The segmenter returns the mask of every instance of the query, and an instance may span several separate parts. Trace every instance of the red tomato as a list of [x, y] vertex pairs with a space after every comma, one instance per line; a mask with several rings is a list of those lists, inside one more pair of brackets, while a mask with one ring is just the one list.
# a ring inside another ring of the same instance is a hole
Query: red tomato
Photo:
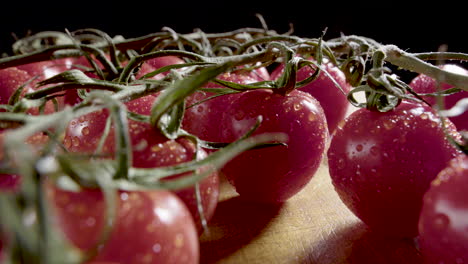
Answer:
[[424, 200], [419, 221], [419, 241], [422, 254], [428, 263], [468, 263], [468, 199], [467, 195], [468, 189], [468, 159], [466, 155], [461, 155], [451, 161], [448, 166], [439, 173], [436, 179], [432, 181], [430, 188], [424, 196]]
[[[330, 75], [328, 75], [322, 71], [316, 79], [310, 83], [298, 89], [305, 92], [309, 93], [319, 101], [325, 113], [330, 133], [334, 131], [340, 122], [344, 119], [350, 105], [347, 99], [347, 93], [350, 91], [351, 87], [346, 81], [346, 77], [342, 71], [331, 63], [323, 63], [324, 70]], [[301, 81], [313, 75], [316, 70], [308, 66], [298, 69], [297, 76], [297, 81]], [[281, 64], [272, 72], [271, 77], [273, 81], [277, 79], [284, 73], [284, 64]], [[345, 94], [334, 84], [333, 80], [339, 84], [346, 94]]]
[[17, 68], [23, 70], [27, 72], [34, 77], [39, 77], [35, 82], [42, 80], [47, 79], [58, 74], [67, 70], [71, 69], [75, 60], [74, 58], [65, 58], [63, 59], [51, 60], [32, 63], [17, 66]]
[[[130, 120], [128, 124], [132, 147], [132, 156], [133, 166], [139, 168], [153, 168], [173, 165], [192, 160], [195, 156], [197, 150], [194, 143], [188, 140], [184, 139], [169, 140], [160, 133], [148, 123]], [[108, 115], [108, 110], [102, 110], [88, 114], [71, 121], [67, 129], [64, 140], [64, 146], [70, 151], [80, 153], [93, 153], [102, 137]], [[201, 201], [205, 218], [209, 220], [214, 213], [217, 204], [219, 193], [219, 185], [218, 174], [215, 172], [200, 182]], [[188, 187], [183, 189], [174, 191], [186, 204], [190, 211], [193, 215], [199, 231], [202, 232], [202, 225], [200, 219], [194, 187]], [[126, 104], [128, 110], [143, 115], [149, 115], [150, 111], [155, 99], [155, 96], [147, 96], [127, 102]], [[113, 127], [108, 136], [102, 149], [103, 153], [111, 154], [115, 153], [115, 136]], [[201, 159], [207, 155], [202, 149], [199, 154]]]
[[161, 68], [165, 66], [177, 64], [182, 64], [186, 62], [180, 58], [176, 56], [164, 56], [162, 57], [157, 57], [146, 61], [147, 64], [151, 66], [155, 69], [157, 69]]
[[[130, 192], [120, 191], [118, 195], [118, 207], [110, 235], [91, 262], [114, 262], [123, 264], [138, 263], [198, 263], [199, 257], [199, 249], [198, 234], [190, 213], [180, 199], [172, 193], [165, 191], [152, 191]], [[64, 191], [51, 186], [48, 190], [57, 218], [57, 222], [69, 240], [80, 249], [85, 250], [92, 249], [98, 241], [105, 223], [105, 204], [102, 192], [97, 189], [87, 189], [77, 192]]]
[[[222, 130], [219, 126], [222, 115], [231, 102], [241, 95], [240, 93], [228, 94], [205, 100], [216, 94], [202, 91], [197, 91], [186, 99], [186, 104], [187, 108], [182, 123], [182, 127], [189, 132], [204, 140], [216, 142], [224, 142], [224, 139], [222, 135]], [[225, 72], [216, 78], [226, 81], [242, 84], [247, 84], [260, 81], [259, 79], [253, 78], [251, 73], [246, 72], [239, 74], [240, 73]], [[204, 88], [226, 88], [223, 86], [210, 82]]]
[[[436, 80], [424, 74], [420, 74], [411, 81], [409, 85], [415, 92], [420, 93], [435, 93], [438, 89]], [[464, 98], [468, 97], [468, 91], [462, 91], [451, 95], [444, 97], [444, 108], [448, 109], [453, 107], [458, 101]], [[464, 130], [468, 130], [468, 112], [465, 112], [460, 115], [451, 117], [448, 118], [452, 121], [459, 131]], [[448, 64], [441, 67], [441, 68], [447, 71], [464, 75], [468, 75], [468, 71], [465, 69], [457, 65]], [[424, 96], [422, 97], [429, 103], [434, 106], [436, 106], [436, 97]], [[446, 83], [440, 83], [440, 90], [446, 90], [454, 87]]]
[[328, 132], [324, 113], [318, 102], [309, 94], [299, 91], [293, 91], [285, 96], [276, 94], [271, 90], [261, 90], [245, 92], [225, 108], [222, 123], [212, 123], [207, 129], [215, 128], [221, 126], [224, 132], [224, 138], [228, 143], [237, 140], [253, 127], [258, 117], [262, 115], [263, 121], [254, 134], [273, 132], [281, 132], [286, 133], [289, 139], [286, 146], [281, 145], [265, 148], [249, 150], [235, 157], [223, 167], [222, 171], [241, 197], [250, 200], [264, 202], [281, 202], [287, 200], [301, 190], [310, 180], [320, 165], [328, 139]]
[[19, 69], [15, 67], [3, 69], [0, 70], [0, 104], [7, 104], [11, 96], [17, 89], [23, 85], [32, 78], [26, 71]]
[[[444, 168], [449, 160], [460, 153], [446, 138], [439, 118], [429, 106], [407, 102], [403, 102], [394, 110], [383, 113], [360, 109], [350, 115], [345, 121], [343, 125], [338, 127], [332, 139], [328, 152], [328, 160], [329, 170], [333, 185], [342, 200], [352, 212], [372, 229], [377, 232], [393, 236], [413, 237], [417, 235], [417, 224], [422, 203], [422, 197], [439, 171]], [[460, 138], [452, 123], [447, 120], [445, 129], [455, 137]]]
[[[14, 174], [0, 174], [0, 192], [7, 191], [17, 191], [20, 186], [21, 182], [21, 176]], [[33, 151], [39, 152], [44, 145], [50, 138], [46, 135], [41, 133], [37, 133], [27, 139], [24, 143], [24, 147], [29, 146], [27, 147], [32, 147]], [[0, 162], [4, 160], [4, 155], [3, 151], [5, 131], [0, 133]], [[10, 130], [5, 130], [8, 131]]]

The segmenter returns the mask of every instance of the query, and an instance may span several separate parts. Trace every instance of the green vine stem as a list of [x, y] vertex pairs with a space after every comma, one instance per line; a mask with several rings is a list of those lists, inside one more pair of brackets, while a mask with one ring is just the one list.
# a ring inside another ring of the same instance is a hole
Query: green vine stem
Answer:
[[[385, 53], [386, 57], [385, 60], [399, 67], [415, 72], [427, 75], [433, 78], [442, 82], [445, 82], [461, 89], [468, 91], [468, 76], [464, 75], [457, 74], [452, 72], [445, 71], [435, 66], [420, 59], [419, 58], [404, 51], [394, 45], [386, 45], [380, 49]], [[463, 54], [458, 57], [458, 59], [466, 59], [468, 55]], [[455, 53], [450, 53], [451, 56], [456, 55]], [[450, 58], [454, 59], [454, 57]]]

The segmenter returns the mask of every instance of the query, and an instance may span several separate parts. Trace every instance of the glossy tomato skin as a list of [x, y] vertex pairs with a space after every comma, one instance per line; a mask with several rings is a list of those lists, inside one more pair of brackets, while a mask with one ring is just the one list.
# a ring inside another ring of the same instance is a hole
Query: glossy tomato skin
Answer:
[[[0, 193], [5, 192], [14, 192], [18, 191], [21, 186], [22, 178], [21, 180], [21, 175], [13, 174], [0, 174]], [[31, 148], [32, 151], [39, 153], [44, 145], [48, 142], [49, 138], [46, 134], [40, 132], [31, 136], [24, 142], [24, 146], [20, 146], [26, 148], [26, 147]], [[14, 133], [14, 130], [6, 130], [0, 133], [0, 162], [3, 162], [5, 158], [3, 151], [5, 133], [9, 132]]]
[[[222, 133], [223, 132], [220, 125], [223, 113], [233, 100], [239, 97], [241, 93], [236, 93], [223, 95], [213, 98], [209, 97], [216, 95], [213, 93], [202, 91], [198, 91], [186, 98], [186, 106], [187, 108], [184, 115], [182, 126], [185, 130], [195, 135], [203, 140], [215, 142], [225, 142]], [[226, 81], [242, 84], [247, 84], [260, 81], [258, 79], [253, 77], [251, 73], [247, 72], [242, 73], [230, 72], [225, 72], [216, 78]], [[226, 88], [220, 85], [211, 82], [204, 86], [207, 88]]]
[[[206, 153], [202, 150], [198, 150], [193, 142], [187, 139], [182, 138], [173, 140], [168, 139], [148, 123], [129, 119], [128, 122], [129, 133], [132, 147], [132, 166], [139, 168], [153, 168], [173, 165], [193, 160], [198, 154], [198, 158], [202, 158], [206, 157]], [[97, 145], [103, 134], [106, 121], [109, 115], [108, 111], [104, 109], [77, 118], [71, 121], [67, 129], [64, 140], [64, 146], [70, 151], [80, 153], [85, 153], [92, 154], [96, 149]], [[218, 201], [219, 193], [219, 184], [218, 173], [215, 171], [202, 180], [199, 185], [204, 216], [209, 221], [213, 215]], [[185, 188], [174, 191], [186, 204], [194, 218], [199, 232], [202, 233], [202, 225], [195, 194], [196, 191], [194, 186], [190, 186]], [[129, 111], [144, 115], [149, 115], [152, 105], [156, 98], [151, 95], [126, 102], [126, 106]], [[114, 129], [112, 128], [103, 145], [102, 152], [111, 156], [115, 153], [115, 136]]]
[[155, 69], [157, 69], [161, 68], [165, 66], [177, 64], [182, 64], [186, 62], [182, 59], [176, 56], [163, 56], [161, 57], [157, 57], [146, 61], [146, 63]]
[[[32, 78], [27, 72], [16, 67], [9, 67], [11, 68], [1, 69], [0, 72], [0, 104], [7, 104], [11, 96], [16, 90], [27, 82]], [[30, 86], [24, 88], [28, 89]]]
[[36, 82], [42, 80], [46, 79], [68, 70], [72, 68], [76, 58], [63, 58], [65, 59], [50, 60], [31, 63], [25, 64], [16, 67], [29, 73], [33, 77], [37, 77]]
[[[364, 109], [360, 109], [352, 113], [336, 131], [332, 139], [327, 153], [330, 176], [335, 189], [344, 203], [352, 212], [372, 229], [385, 235], [405, 237], [413, 237], [417, 235], [417, 224], [422, 203], [422, 197], [428, 188], [430, 183], [441, 169], [445, 167], [448, 161], [460, 153], [446, 138], [439, 119], [429, 106], [405, 102], [395, 109], [384, 113], [374, 112]], [[446, 126], [447, 131], [455, 137], [460, 138], [454, 127], [448, 120]]]
[[241, 197], [248, 200], [271, 203], [283, 202], [290, 198], [302, 189], [310, 180], [320, 165], [326, 146], [329, 137], [324, 113], [318, 102], [309, 94], [299, 91], [293, 91], [285, 96], [276, 94], [271, 90], [261, 90], [245, 92], [227, 107], [224, 114], [222, 123], [225, 140], [229, 142], [237, 140], [253, 127], [258, 117], [262, 116], [263, 120], [259, 128], [255, 131], [254, 135], [271, 132], [283, 132], [289, 137], [285, 145], [279, 145], [267, 148], [249, 150], [237, 156], [226, 164], [222, 169], [222, 171]]
[[[347, 83], [345, 75], [340, 69], [329, 62], [322, 64], [328, 75], [322, 71], [320, 73], [316, 79], [310, 83], [298, 89], [310, 94], [318, 100], [324, 110], [327, 120], [328, 128], [331, 134], [335, 130], [338, 125], [345, 117], [348, 111], [350, 105], [347, 99], [347, 94], [351, 89], [351, 85]], [[316, 68], [313, 69], [307, 66], [298, 70], [297, 75], [297, 81], [301, 81], [315, 74]], [[284, 72], [284, 64], [280, 64], [271, 74], [271, 79], [274, 80], [278, 79]], [[342, 90], [341, 90], [334, 84], [333, 80], [338, 83]]]
[[[438, 89], [446, 90], [453, 87], [452, 85], [445, 83], [440, 83], [440, 87], [438, 88], [438, 84], [435, 79], [423, 74], [420, 74], [413, 79], [409, 84], [409, 85], [415, 92], [423, 94], [426, 93], [435, 93]], [[452, 107], [460, 100], [464, 98], [468, 97], [468, 91], [461, 91], [454, 94], [450, 95], [444, 97], [444, 108], [448, 109]], [[468, 112], [465, 112], [457, 116], [450, 117], [448, 118], [452, 121], [459, 131], [464, 130], [468, 130]], [[447, 71], [464, 75], [468, 75], [468, 70], [465, 69], [457, 65], [451, 64], [447, 64], [440, 67]], [[437, 107], [436, 101], [436, 97], [427, 96], [423, 96], [424, 99], [433, 106]]]
[[419, 241], [421, 252], [427, 263], [444, 263], [448, 264], [464, 263], [468, 262], [468, 219], [466, 216], [468, 213], [468, 199], [467, 195], [468, 189], [468, 160], [467, 156], [463, 154], [452, 160], [447, 167], [440, 172], [435, 180], [431, 184], [430, 188], [424, 196], [424, 200], [419, 221]]
[[[181, 200], [170, 192], [157, 190], [159, 191], [140, 191], [130, 192], [122, 191], [118, 193], [116, 217], [108, 240], [100, 247], [96, 255], [90, 263], [103, 262], [112, 262], [124, 264], [131, 263], [198, 263], [199, 255], [199, 249], [198, 234], [190, 213]], [[78, 192], [65, 191], [49, 185], [48, 194], [52, 202], [58, 225], [64, 232], [66, 236], [74, 245], [83, 250], [92, 250], [98, 241], [105, 222], [105, 203], [102, 192], [97, 189], [85, 189]]]

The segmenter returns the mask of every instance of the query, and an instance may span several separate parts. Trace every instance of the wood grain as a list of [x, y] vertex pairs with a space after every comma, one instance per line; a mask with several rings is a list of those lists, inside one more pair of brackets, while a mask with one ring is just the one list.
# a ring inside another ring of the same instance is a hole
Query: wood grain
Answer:
[[318, 172], [303, 190], [285, 203], [278, 205], [257, 204], [241, 200], [235, 192], [226, 181], [222, 181], [221, 190], [222, 196], [214, 217], [209, 225], [209, 229], [201, 236], [201, 263], [207, 264], [216, 263], [228, 264], [233, 263], [271, 264], [276, 263], [308, 263], [312, 264], [353, 263], [415, 264], [421, 263], [419, 255], [413, 240], [392, 239], [382, 237], [369, 231], [364, 224], [349, 211], [341, 201], [334, 190], [324, 161]]

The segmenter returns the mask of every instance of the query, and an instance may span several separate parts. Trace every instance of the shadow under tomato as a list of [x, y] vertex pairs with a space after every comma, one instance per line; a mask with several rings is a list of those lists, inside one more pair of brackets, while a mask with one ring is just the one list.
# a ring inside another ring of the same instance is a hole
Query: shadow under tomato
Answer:
[[301, 264], [397, 264], [422, 264], [423, 262], [415, 243], [412, 239], [386, 237], [371, 231], [361, 222], [357, 222], [330, 233], [320, 242], [311, 246], [308, 251], [309, 253], [304, 256], [297, 262]]
[[262, 204], [249, 202], [242, 199], [238, 196], [219, 202], [214, 215], [210, 221], [208, 229], [200, 238], [200, 250], [201, 258], [200, 262], [205, 264], [214, 263], [232, 254], [247, 244], [260, 234], [272, 219], [280, 213], [283, 204]]
[[411, 264], [422, 264], [423, 260], [417, 247], [415, 240], [410, 238], [396, 238], [383, 236], [383, 235], [366, 230], [360, 238], [354, 241], [351, 252], [346, 263], [353, 264]]
[[342, 264], [347, 263], [346, 260], [351, 253], [354, 241], [358, 240], [365, 232], [365, 225], [361, 222], [357, 222], [355, 223], [351, 223], [343, 227], [334, 229], [331, 231], [324, 230], [322, 235], [323, 239], [317, 242], [312, 244], [305, 250], [305, 254], [303, 256], [299, 257], [297, 263], [304, 264]]

